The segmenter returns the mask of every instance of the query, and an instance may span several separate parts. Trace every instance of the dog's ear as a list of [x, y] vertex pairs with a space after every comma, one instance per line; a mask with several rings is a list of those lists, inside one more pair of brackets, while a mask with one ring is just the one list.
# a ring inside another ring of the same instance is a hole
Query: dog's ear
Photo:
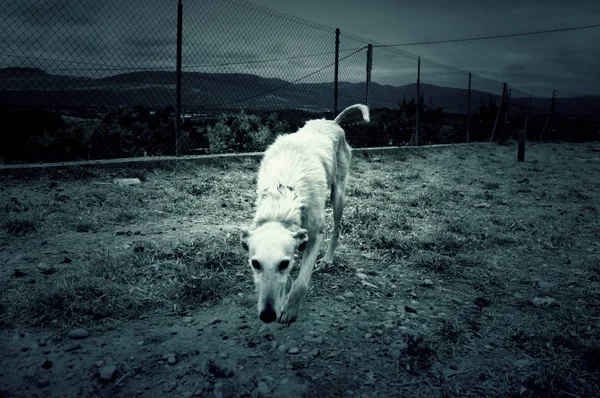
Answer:
[[299, 251], [304, 251], [306, 248], [308, 241], [308, 231], [305, 229], [300, 229], [293, 234], [293, 238], [296, 240], [296, 244]]
[[248, 239], [250, 235], [249, 229], [243, 228], [240, 235], [240, 241], [242, 246], [245, 251], [247, 251], [249, 250], [248, 243]]

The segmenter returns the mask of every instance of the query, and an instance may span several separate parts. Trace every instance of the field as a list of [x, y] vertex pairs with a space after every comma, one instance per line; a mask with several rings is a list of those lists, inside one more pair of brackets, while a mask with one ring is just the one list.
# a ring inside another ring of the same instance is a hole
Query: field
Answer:
[[[151, 171], [129, 169], [116, 172], [82, 169], [25, 176], [0, 176], [0, 334], [0, 397], [93, 396], [97, 397], [362, 396], [444, 397], [455, 396], [527, 397], [600, 397], [600, 144], [530, 144], [524, 163], [516, 163], [516, 145], [479, 144], [415, 149], [391, 155], [355, 153], [351, 169], [343, 229], [333, 270], [314, 272], [311, 288], [297, 322], [290, 325], [264, 324], [258, 319], [251, 271], [239, 242], [239, 230], [252, 219], [257, 159], [201, 166], [182, 163]], [[120, 186], [110, 183], [116, 177], [138, 177], [141, 185]], [[333, 222], [328, 206], [328, 232]]]

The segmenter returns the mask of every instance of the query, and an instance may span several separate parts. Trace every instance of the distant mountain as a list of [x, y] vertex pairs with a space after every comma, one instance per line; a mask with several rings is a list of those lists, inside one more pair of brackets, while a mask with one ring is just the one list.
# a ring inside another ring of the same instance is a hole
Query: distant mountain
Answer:
[[[141, 106], [161, 107], [175, 104], [176, 72], [158, 71], [147, 71], [126, 73], [98, 79], [83, 77], [48, 74], [39, 68], [0, 68], [0, 104], [11, 106], [49, 106], [53, 107], [96, 106]], [[299, 109], [315, 111], [330, 110], [333, 104], [333, 83], [291, 83], [284, 80], [248, 74], [219, 74], [184, 72], [182, 76], [182, 102], [185, 110], [250, 109]], [[468, 90], [421, 84], [421, 90], [427, 104], [430, 100], [435, 107], [441, 107], [447, 112], [466, 113]], [[372, 83], [369, 89], [369, 105], [374, 108], [397, 108], [402, 99], [416, 97], [416, 83], [397, 87]], [[339, 108], [358, 102], [364, 102], [365, 83], [339, 82]], [[600, 97], [560, 98], [561, 110], [575, 109], [580, 113], [583, 108], [591, 111], [600, 106]], [[472, 111], [476, 111], [481, 103], [487, 104], [490, 98], [499, 100], [497, 95], [472, 89], [471, 96]], [[550, 102], [549, 98], [533, 98], [531, 108], [549, 110]], [[525, 112], [527, 108], [527, 98], [513, 98], [513, 112]]]

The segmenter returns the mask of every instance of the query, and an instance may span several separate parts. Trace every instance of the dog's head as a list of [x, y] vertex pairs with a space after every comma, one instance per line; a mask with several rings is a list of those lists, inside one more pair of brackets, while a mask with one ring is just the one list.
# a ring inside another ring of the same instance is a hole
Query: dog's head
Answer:
[[254, 280], [258, 293], [258, 310], [261, 321], [269, 323], [277, 320], [281, 314], [291, 283], [290, 272], [294, 265], [294, 255], [296, 250], [304, 250], [308, 241], [308, 232], [304, 229], [291, 231], [278, 222], [268, 222], [252, 230], [242, 230], [241, 241], [243, 247], [249, 254], [249, 264], [253, 272]]

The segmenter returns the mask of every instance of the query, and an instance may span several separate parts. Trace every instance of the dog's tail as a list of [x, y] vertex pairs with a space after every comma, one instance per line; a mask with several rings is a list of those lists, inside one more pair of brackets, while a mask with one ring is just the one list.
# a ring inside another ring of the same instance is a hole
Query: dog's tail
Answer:
[[369, 108], [365, 105], [360, 104], [356, 104], [351, 106], [350, 106], [343, 110], [334, 120], [337, 124], [339, 124], [345, 115], [355, 109], [359, 109], [361, 111], [363, 119], [366, 123], [370, 121]]

